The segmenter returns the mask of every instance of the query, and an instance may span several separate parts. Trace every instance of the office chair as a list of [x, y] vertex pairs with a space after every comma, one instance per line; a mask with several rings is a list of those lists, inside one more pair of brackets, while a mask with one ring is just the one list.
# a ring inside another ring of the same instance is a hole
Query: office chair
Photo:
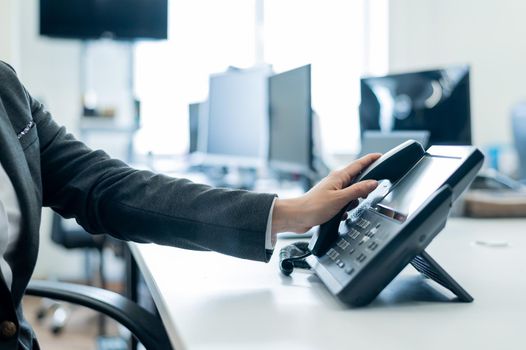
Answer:
[[[53, 213], [51, 237], [53, 242], [67, 249], [84, 249], [86, 255], [85, 272], [88, 285], [95, 285], [95, 279], [91, 271], [90, 254], [90, 250], [96, 250], [99, 262], [98, 272], [100, 283], [100, 287], [106, 289], [106, 279], [104, 273], [104, 267], [103, 250], [108, 239], [107, 235], [93, 235], [88, 233], [76, 223], [68, 223], [57, 214]], [[57, 335], [61, 333], [67, 321], [69, 314], [66, 308], [62, 304], [55, 301], [51, 302], [45, 298], [37, 311], [37, 320], [43, 320], [48, 313], [52, 312], [51, 329], [52, 333]], [[99, 335], [105, 335], [105, 319], [103, 315], [100, 315], [98, 323]]]
[[512, 120], [512, 127], [515, 147], [518, 155], [519, 161], [519, 167], [518, 178], [524, 182], [526, 178], [526, 100], [515, 105], [513, 109], [511, 114]]
[[146, 349], [151, 350], [164, 349], [168, 350], [173, 349], [170, 343], [169, 338], [160, 317], [149, 312], [135, 303], [124, 297], [114, 292], [95, 287], [66, 283], [38, 280], [32, 280], [26, 290], [26, 295], [48, 298], [67, 302], [87, 307], [91, 309], [99, 312], [115, 320], [128, 329], [137, 341], [144, 345]]

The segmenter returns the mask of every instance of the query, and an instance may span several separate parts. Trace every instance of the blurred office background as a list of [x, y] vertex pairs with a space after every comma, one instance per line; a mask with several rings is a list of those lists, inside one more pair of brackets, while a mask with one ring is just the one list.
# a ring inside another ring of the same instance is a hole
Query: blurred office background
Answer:
[[[11, 64], [32, 95], [44, 102], [57, 121], [79, 137], [125, 160], [146, 166], [154, 159], [165, 159], [165, 163], [185, 161], [190, 145], [189, 105], [209, 100], [211, 76], [269, 65], [272, 70], [269, 76], [309, 65], [312, 109], [316, 114], [314, 125], [321, 145], [318, 151], [328, 167], [336, 166], [356, 156], [360, 151], [360, 77], [413, 72], [462, 65], [470, 66], [471, 142], [486, 151], [493, 167], [511, 178], [519, 177], [519, 157], [514, 146], [511, 113], [516, 104], [526, 99], [524, 83], [526, 54], [526, 27], [522, 24], [526, 3], [514, 0], [489, 1], [331, 0], [322, 1], [288, 0], [169, 0], [167, 14], [167, 39], [114, 40], [110, 37], [86, 40], [40, 35], [39, 0], [0, 0], [0, 59]], [[80, 280], [85, 275], [83, 253], [65, 250], [51, 242], [51, 213], [46, 210], [42, 224], [41, 249], [35, 277]], [[107, 278], [118, 280], [122, 270], [122, 262], [107, 252]]]
[[[184, 154], [189, 149], [188, 104], [207, 99], [209, 75], [225, 71], [230, 66], [246, 68], [265, 63], [278, 73], [307, 64], [312, 64], [312, 106], [319, 116], [321, 137], [325, 153], [329, 155], [357, 154], [360, 146], [358, 107], [360, 100], [360, 77], [438, 68], [458, 64], [468, 64], [471, 69], [471, 118], [473, 143], [483, 148], [501, 147], [503, 170], [513, 173], [517, 165], [513, 144], [510, 114], [512, 106], [526, 97], [522, 76], [526, 47], [522, 39], [526, 31], [520, 14], [526, 5], [519, 1], [439, 1], [320, 1], [228, 0], [168, 1], [168, 40], [117, 41], [106, 39], [85, 41], [74, 39], [51, 38], [39, 35], [39, 0], [0, 0], [0, 58], [14, 66], [29, 91], [44, 102], [57, 121], [76, 134], [80, 133], [83, 103], [89, 98], [116, 115], [116, 129], [132, 128], [135, 115], [133, 100], [140, 100], [140, 129], [135, 134], [135, 150], [139, 156], [147, 154]], [[73, 277], [82, 271], [82, 259], [77, 252], [60, 252], [49, 242], [50, 216], [44, 215], [41, 253], [36, 275]], [[58, 264], [45, 256], [55, 253], [69, 262]], [[101, 139], [100, 145], [111, 153], [115, 142]]]
[[[168, 1], [168, 40], [139, 40], [135, 42], [105, 39], [87, 41], [39, 35], [39, 0], [0, 0], [0, 59], [10, 63], [33, 96], [44, 102], [56, 120], [79, 137], [90, 121], [83, 117], [83, 103], [91, 101], [115, 114], [113, 126], [119, 130], [133, 127], [134, 113], [133, 98], [140, 101], [140, 128], [135, 135], [135, 148], [139, 158], [149, 152], [158, 155], [185, 154], [188, 148], [188, 104], [207, 99], [209, 75], [225, 71], [229, 66], [247, 68], [264, 63], [271, 64], [275, 73], [312, 63], [312, 105], [320, 116], [322, 138], [326, 153], [353, 154], [359, 150], [358, 106], [359, 102], [359, 77], [364, 74], [384, 74], [388, 72], [389, 7], [387, 1], [330, 1], [256, 1], [232, 0]], [[83, 258], [76, 252], [60, 252], [49, 242], [50, 216], [44, 215], [41, 250], [36, 276], [52, 275], [63, 278], [75, 277], [83, 272]], [[97, 145], [120, 157], [124, 153], [115, 147], [115, 134], [111, 140], [99, 137]], [[66, 260], [58, 265], [55, 260], [44, 258], [50, 254]]]

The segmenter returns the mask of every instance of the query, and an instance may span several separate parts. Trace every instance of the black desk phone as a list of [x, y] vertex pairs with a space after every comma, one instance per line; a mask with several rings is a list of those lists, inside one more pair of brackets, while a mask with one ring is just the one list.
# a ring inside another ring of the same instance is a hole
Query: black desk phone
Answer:
[[483, 155], [477, 148], [470, 146], [432, 146], [426, 152], [418, 142], [410, 140], [396, 147], [385, 154], [361, 173], [353, 182], [371, 179], [379, 180], [379, 186], [355, 208], [347, 212], [347, 220], [341, 221], [348, 208], [342, 209], [336, 216], [321, 226], [308, 245], [311, 254], [305, 260], [333, 294], [345, 303], [355, 306], [362, 306], [371, 302], [400, 272], [410, 262], [418, 271], [452, 291], [460, 301], [469, 302], [474, 299], [440, 267], [424, 250], [431, 241], [445, 226], [451, 205], [468, 186], [475, 177], [483, 162]]

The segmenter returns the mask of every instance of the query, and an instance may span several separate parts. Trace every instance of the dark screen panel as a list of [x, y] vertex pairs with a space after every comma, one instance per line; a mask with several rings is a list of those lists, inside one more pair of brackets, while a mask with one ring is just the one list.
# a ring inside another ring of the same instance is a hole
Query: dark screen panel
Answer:
[[168, 4], [166, 0], [40, 0], [40, 34], [54, 37], [77, 38], [97, 38], [105, 36], [121, 39], [135, 39], [142, 38], [163, 39], [167, 38], [167, 16]]
[[422, 130], [430, 132], [429, 144], [443, 144], [464, 145], [471, 144], [470, 90], [469, 85], [469, 66], [456, 66], [443, 69], [377, 77], [363, 78], [361, 82], [360, 124], [362, 136], [365, 130], [380, 130], [384, 132], [412, 130]]
[[459, 167], [462, 159], [450, 157], [435, 157], [431, 155], [427, 155], [420, 160], [411, 170], [407, 175], [403, 177], [389, 189], [389, 191], [383, 199], [377, 203], [377, 210], [384, 214], [402, 221], [413, 215], [421, 205], [451, 177]]

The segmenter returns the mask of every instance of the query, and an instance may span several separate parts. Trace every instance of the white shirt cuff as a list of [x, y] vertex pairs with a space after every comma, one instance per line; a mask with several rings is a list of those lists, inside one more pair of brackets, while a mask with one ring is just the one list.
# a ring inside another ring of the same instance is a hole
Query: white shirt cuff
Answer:
[[277, 197], [273, 200], [271, 207], [270, 208], [267, 224], [266, 233], [265, 249], [269, 250], [273, 250], [275, 246], [276, 242], [276, 234], [272, 234], [272, 218], [273, 210]]

